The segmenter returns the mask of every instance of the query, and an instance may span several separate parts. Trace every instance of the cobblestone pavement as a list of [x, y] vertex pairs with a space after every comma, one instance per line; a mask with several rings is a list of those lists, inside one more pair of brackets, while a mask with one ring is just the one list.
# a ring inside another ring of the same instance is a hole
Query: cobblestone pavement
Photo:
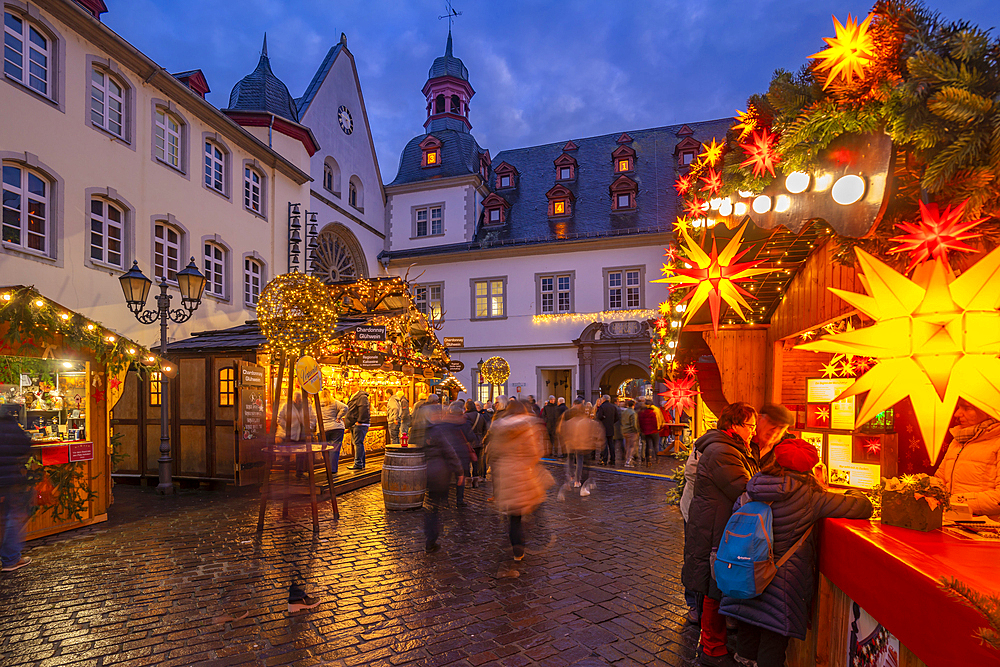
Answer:
[[[662, 479], [597, 471], [594, 494], [584, 498], [573, 492], [560, 503], [553, 488], [545, 505], [527, 527], [528, 553], [522, 562], [513, 562], [503, 519], [487, 501], [489, 486], [467, 492], [468, 508], [445, 510], [440, 552], [424, 554], [421, 512], [386, 512], [378, 485], [340, 496], [340, 521], [335, 523], [328, 503], [320, 507], [321, 533], [313, 537], [307, 504], [293, 503], [289, 520], [280, 519], [280, 507], [271, 507], [263, 535], [256, 534], [256, 495], [249, 489], [220, 492], [188, 491], [174, 497], [158, 497], [150, 489], [118, 486], [109, 523], [29, 543], [30, 567], [0, 577], [0, 665], [457, 665], [692, 665], [697, 632], [684, 624], [685, 609], [679, 578], [682, 549], [682, 523], [678, 510], [662, 502], [670, 484]], [[295, 581], [323, 602], [316, 609], [289, 614], [287, 588]]]

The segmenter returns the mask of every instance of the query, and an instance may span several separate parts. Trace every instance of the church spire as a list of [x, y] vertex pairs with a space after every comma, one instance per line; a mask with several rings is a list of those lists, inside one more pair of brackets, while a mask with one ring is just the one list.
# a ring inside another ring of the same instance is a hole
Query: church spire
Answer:
[[264, 34], [263, 40], [263, 44], [261, 53], [261, 57], [264, 58], [268, 58], [266, 31]]
[[445, 58], [453, 58], [453, 45], [452, 34], [450, 28], [448, 34], [445, 52]]

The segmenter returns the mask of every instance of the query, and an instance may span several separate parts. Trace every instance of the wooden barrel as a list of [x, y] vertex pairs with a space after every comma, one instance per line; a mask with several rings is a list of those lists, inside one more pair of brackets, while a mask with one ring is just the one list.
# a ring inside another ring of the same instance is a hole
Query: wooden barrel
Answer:
[[422, 507], [426, 484], [426, 468], [422, 448], [394, 446], [390, 445], [385, 448], [381, 482], [386, 509], [391, 510], [418, 509]]

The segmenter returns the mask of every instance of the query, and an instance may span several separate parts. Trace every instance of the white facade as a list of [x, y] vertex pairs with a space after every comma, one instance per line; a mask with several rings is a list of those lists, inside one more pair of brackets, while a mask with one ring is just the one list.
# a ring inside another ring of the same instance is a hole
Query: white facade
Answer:
[[[147, 277], [155, 278], [154, 263], [169, 264], [168, 272], [185, 267], [192, 256], [202, 273], [212, 272], [203, 303], [189, 322], [169, 327], [171, 339], [187, 337], [193, 331], [226, 328], [254, 318], [253, 297], [245, 294], [246, 260], [253, 261], [253, 290], [284, 269], [287, 201], [309, 201], [309, 159], [300, 141], [273, 148], [244, 130], [96, 20], [75, 2], [52, 0], [33, 2], [29, 8], [18, 0], [4, 0], [5, 21], [33, 28], [26, 43], [47, 42], [47, 86], [17, 80], [17, 71], [8, 68], [0, 86], [0, 153], [8, 183], [4, 187], [6, 234], [0, 248], [0, 284], [31, 284], [48, 297], [143, 343], [158, 344], [158, 328], [139, 324], [126, 308], [117, 277], [136, 260]], [[180, 306], [177, 288], [171, 288], [174, 308]], [[42, 241], [31, 235], [30, 226], [42, 231]], [[36, 193], [25, 191], [29, 173]], [[156, 239], [156, 225], [161, 225], [164, 238]], [[206, 179], [206, 141], [210, 150]], [[249, 184], [245, 184], [247, 167], [252, 170]]]
[[[485, 191], [482, 185], [482, 179], [474, 174], [435, 181], [431, 190], [426, 182], [406, 185], [393, 186], [386, 215], [388, 236], [387, 245], [388, 249], [413, 248], [426, 248], [472, 241], [476, 232], [476, 225]], [[441, 232], [435, 230], [436, 210], [440, 210]], [[418, 228], [419, 223], [426, 223], [426, 228]]]

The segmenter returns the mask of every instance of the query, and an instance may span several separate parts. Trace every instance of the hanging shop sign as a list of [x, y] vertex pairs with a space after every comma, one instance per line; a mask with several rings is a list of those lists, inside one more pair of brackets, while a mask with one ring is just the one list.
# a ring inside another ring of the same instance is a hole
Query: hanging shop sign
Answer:
[[375, 352], [363, 353], [360, 357], [358, 365], [363, 369], [377, 369], [381, 367], [383, 363], [383, 359], [381, 353]]
[[360, 341], [383, 342], [387, 340], [386, 326], [382, 325], [362, 325], [355, 328], [356, 340]]
[[295, 365], [295, 373], [304, 391], [310, 394], [317, 394], [322, 388], [322, 373], [318, 363], [312, 356], [304, 356], [299, 358]]
[[464, 337], [443, 337], [443, 343], [444, 347], [449, 348], [464, 348]]
[[243, 387], [251, 386], [256, 387], [263, 387], [265, 384], [265, 372], [263, 367], [249, 362], [237, 362], [239, 383]]
[[463, 371], [465, 367], [464, 363], [461, 361], [454, 360], [456, 361], [450, 361], [448, 365], [448, 370], [453, 373]]

